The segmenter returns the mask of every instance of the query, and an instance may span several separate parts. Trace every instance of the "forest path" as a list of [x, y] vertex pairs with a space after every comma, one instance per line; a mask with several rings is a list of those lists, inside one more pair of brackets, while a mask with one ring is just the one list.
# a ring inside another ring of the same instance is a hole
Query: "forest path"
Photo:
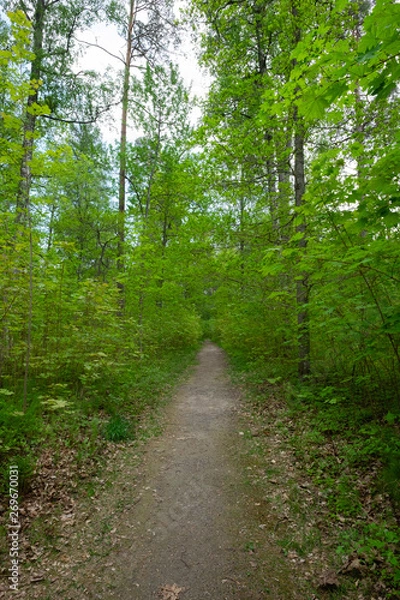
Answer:
[[243, 474], [238, 465], [238, 446], [240, 438], [236, 416], [237, 395], [228, 381], [224, 353], [212, 343], [206, 343], [199, 354], [197, 367], [188, 381], [180, 388], [168, 410], [167, 425], [163, 435], [152, 441], [148, 456], [147, 473], [143, 482], [141, 500], [127, 517], [133, 525], [130, 549], [122, 551], [117, 562], [125, 567], [114, 582], [115, 588], [109, 597], [123, 600], [150, 600], [156, 598], [192, 600], [207, 600], [273, 598], [296, 598], [295, 586], [290, 585], [287, 573], [265, 573], [268, 566], [253, 555], [248, 521], [251, 511], [242, 480]]
[[238, 577], [234, 564], [235, 533], [233, 525], [238, 519], [238, 475], [232, 459], [234, 453], [232, 446], [237, 442], [238, 432], [233, 428], [235, 402], [233, 393], [226, 379], [226, 369], [222, 350], [208, 342], [200, 352], [198, 365], [188, 382], [181, 387], [169, 411], [168, 424], [163, 436], [153, 442], [153, 458], [143, 498], [135, 519], [138, 523], [132, 555], [124, 558], [131, 562], [130, 576], [116, 592], [120, 599], [136, 598], [141, 600], [177, 594], [182, 588], [182, 596], [193, 600], [210, 598], [219, 599], [231, 597]]
[[240, 431], [241, 424], [239, 393], [229, 382], [224, 352], [213, 344], [207, 341], [198, 355], [198, 364], [165, 409], [163, 434], [146, 442], [139, 452], [136, 446], [121, 448], [98, 479], [99, 484], [93, 497], [78, 505], [76, 521], [64, 530], [64, 546], [58, 541], [57, 554], [44, 580], [28, 588], [24, 598], [47, 600], [199, 600], [305, 600], [293, 569], [278, 547], [272, 542], [270, 532], [274, 530], [274, 518], [262, 507], [268, 504], [246, 480], [246, 469], [250, 469], [244, 437]]

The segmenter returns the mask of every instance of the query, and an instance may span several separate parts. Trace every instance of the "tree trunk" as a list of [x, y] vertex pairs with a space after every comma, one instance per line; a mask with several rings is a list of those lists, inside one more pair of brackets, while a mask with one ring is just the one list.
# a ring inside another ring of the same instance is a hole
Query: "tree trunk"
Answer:
[[18, 186], [16, 205], [16, 222], [23, 225], [29, 232], [29, 272], [28, 305], [25, 338], [26, 349], [24, 363], [23, 398], [23, 411], [26, 412], [31, 354], [32, 323], [33, 313], [33, 249], [32, 226], [30, 212], [30, 196], [32, 180], [31, 164], [33, 156], [37, 116], [34, 106], [38, 103], [38, 92], [42, 71], [43, 40], [46, 6], [44, 0], [37, 0], [32, 23], [33, 39], [33, 45], [32, 49], [34, 56], [30, 66], [30, 90], [26, 103], [23, 131], [22, 157], [20, 167], [20, 180]]
[[33, 310], [33, 239], [31, 218], [28, 204], [27, 224], [29, 228], [29, 279], [28, 302], [28, 309], [26, 329], [26, 337], [25, 341], [26, 345], [24, 372], [23, 395], [23, 412], [26, 413], [27, 407], [28, 388], [30, 367], [32, 346], [32, 332]]
[[[123, 274], [124, 270], [125, 221], [126, 201], [126, 165], [127, 127], [130, 81], [130, 76], [132, 64], [132, 37], [136, 16], [135, 0], [130, 0], [129, 7], [129, 15], [126, 54], [124, 69], [121, 125], [120, 142], [119, 177], [119, 202], [118, 225], [117, 269], [119, 274]], [[124, 308], [125, 304], [124, 292], [125, 294], [125, 287], [123, 281], [118, 281], [117, 286], [120, 292], [120, 304], [121, 312]]]
[[23, 134], [23, 151], [20, 169], [20, 179], [17, 196], [17, 212], [16, 219], [18, 223], [27, 222], [29, 209], [31, 184], [32, 177], [31, 170], [31, 163], [33, 155], [35, 128], [36, 130], [37, 115], [34, 114], [33, 107], [38, 101], [38, 88], [42, 70], [43, 36], [45, 13], [46, 8], [43, 0], [37, 0], [32, 26], [33, 30], [33, 48], [34, 58], [31, 63], [30, 80], [32, 88], [27, 100]]
[[[298, 374], [301, 381], [311, 373], [310, 354], [310, 335], [308, 305], [309, 298], [308, 275], [303, 272], [300, 279], [296, 282], [296, 295], [298, 315], [297, 317], [298, 327]], [[294, 143], [294, 154], [295, 202], [296, 208], [300, 208], [303, 204], [305, 189], [304, 127], [302, 121], [297, 112], [297, 108], [294, 109], [294, 124], [295, 128]], [[307, 245], [306, 232], [306, 224], [304, 220], [296, 227], [296, 232], [304, 235], [298, 242], [300, 251], [304, 251]]]
[[[311, 372], [310, 351], [311, 345], [309, 315], [308, 308], [309, 296], [308, 275], [304, 271], [296, 283], [296, 291], [298, 334], [298, 375], [300, 380], [303, 380], [309, 376]], [[295, 204], [297, 210], [304, 205], [305, 183], [305, 154], [304, 149], [305, 132], [304, 121], [299, 115], [297, 105], [293, 110], [294, 146], [294, 172]], [[292, 4], [291, 9], [294, 27], [294, 37], [293, 41], [295, 46], [301, 41], [302, 33], [300, 22], [300, 17], [298, 8], [299, 4], [297, 0], [292, 0]], [[303, 216], [302, 222], [296, 227], [296, 233], [301, 233], [302, 235], [298, 242], [299, 252], [301, 256], [304, 252], [307, 245], [306, 230], [306, 223]], [[297, 65], [297, 60], [293, 59], [292, 66], [293, 68]]]

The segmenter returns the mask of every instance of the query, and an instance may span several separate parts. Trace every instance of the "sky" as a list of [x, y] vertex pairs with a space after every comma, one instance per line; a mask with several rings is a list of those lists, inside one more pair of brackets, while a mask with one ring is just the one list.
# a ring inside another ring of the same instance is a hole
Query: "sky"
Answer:
[[[210, 76], [198, 65], [196, 57], [197, 50], [189, 33], [182, 33], [182, 45], [177, 49], [173, 49], [171, 53], [171, 61], [178, 65], [180, 73], [187, 87], [191, 88], [191, 94], [204, 99], [210, 83]], [[89, 31], [82, 32], [77, 38], [88, 42], [95, 43], [114, 55], [124, 57], [125, 51], [125, 42], [118, 34], [115, 26], [103, 24], [98, 24]], [[110, 66], [114, 69], [120, 69], [124, 66], [121, 61], [113, 58], [106, 52], [98, 48], [83, 45], [84, 51], [79, 60], [78, 68], [103, 72]], [[108, 119], [101, 126], [102, 133], [106, 142], [112, 142], [119, 137], [120, 105], [112, 111]], [[200, 118], [200, 108], [193, 108], [191, 119], [193, 125]], [[175, 13], [179, 18], [179, 9], [184, 6], [185, 2], [181, 0], [176, 2]], [[135, 131], [131, 129], [128, 133], [129, 138], [135, 139]]]

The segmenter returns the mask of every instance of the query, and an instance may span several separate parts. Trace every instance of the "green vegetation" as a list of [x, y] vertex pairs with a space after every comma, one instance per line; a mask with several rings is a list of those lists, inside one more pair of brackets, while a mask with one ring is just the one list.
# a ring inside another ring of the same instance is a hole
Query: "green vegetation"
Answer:
[[99, 378], [98, 385], [84, 395], [72, 395], [70, 390], [63, 388], [64, 394], [43, 402], [41, 394], [37, 395], [37, 390], [33, 391], [29, 397], [29, 410], [24, 413], [20, 404], [8, 401], [2, 412], [2, 460], [1, 483], [3, 492], [7, 494], [8, 474], [8, 464], [18, 464], [20, 493], [28, 492], [38, 454], [49, 445], [53, 450], [53, 459], [55, 467], [67, 449], [75, 449], [74, 460], [77, 469], [84, 466], [86, 462], [101, 456], [105, 440], [113, 442], [121, 442], [141, 437], [141, 420], [148, 411], [155, 410], [172, 389], [177, 379], [192, 362], [197, 351], [195, 347], [190, 350], [165, 354], [162, 359], [143, 360], [132, 364], [122, 377], [113, 379], [111, 391], [104, 388], [111, 382]]
[[[0, 32], [0, 450], [2, 487], [10, 462], [19, 462], [22, 492], [28, 491], [37, 460], [48, 446], [55, 449], [55, 463], [70, 448], [77, 464], [92, 460], [106, 443], [127, 441], [140, 435], [140, 417], [154, 408], [204, 337], [220, 342], [255, 391], [261, 411], [271, 389], [281, 386], [298, 425], [292, 433], [285, 420], [282, 424], [313, 484], [321, 489], [332, 520], [354, 520], [354, 537], [341, 545], [370, 556], [379, 549], [387, 568], [376, 566], [392, 582], [398, 558], [394, 528], [380, 521], [376, 532], [366, 516], [365, 498], [386, 493], [397, 515], [399, 510], [400, 344], [399, 202], [399, 45], [400, 5], [391, 0], [363, 1], [259, 0], [240, 2], [188, 0], [185, 18], [201, 43], [201, 61], [213, 77], [197, 128], [189, 120], [192, 99], [175, 65], [169, 62], [168, 45], [177, 40], [177, 23], [170, 0], [136, 3], [30, 0], [23, 2], [1, 0]], [[75, 67], [88, 29], [98, 22], [115, 26], [127, 46], [120, 70], [98, 74]], [[100, 126], [113, 103], [120, 102], [119, 142], [105, 144]]]
[[[285, 536], [281, 536], [278, 541], [285, 553], [296, 552], [298, 556], [305, 557], [311, 552], [317, 553], [324, 543], [330, 545], [338, 558], [337, 570], [347, 574], [346, 565], [353, 560], [356, 574], [374, 582], [381, 580], [389, 597], [395, 597], [400, 590], [399, 569], [400, 564], [398, 516], [400, 511], [398, 469], [400, 450], [398, 421], [391, 412], [381, 417], [375, 406], [366, 406], [364, 399], [351, 397], [345, 387], [322, 386], [316, 382], [304, 384], [286, 382], [280, 383], [270, 379], [268, 369], [261, 370], [259, 362], [245, 361], [243, 357], [231, 361], [233, 379], [246, 389], [260, 426], [264, 421], [267, 432], [276, 433], [283, 441], [281, 447], [293, 454], [298, 471], [297, 480], [286, 482], [287, 475], [278, 465], [270, 466], [269, 460], [263, 470], [267, 479], [284, 478], [290, 506], [298, 528], [296, 535], [291, 531]], [[298, 495], [298, 480], [310, 490], [314, 500], [311, 509], [302, 505]], [[254, 442], [251, 452], [263, 461], [265, 449], [262, 443]], [[323, 537], [320, 529], [306, 525], [307, 518], [311, 523], [324, 522]], [[269, 416], [277, 400], [280, 406], [279, 418]], [[248, 430], [244, 437], [252, 441], [253, 434]]]

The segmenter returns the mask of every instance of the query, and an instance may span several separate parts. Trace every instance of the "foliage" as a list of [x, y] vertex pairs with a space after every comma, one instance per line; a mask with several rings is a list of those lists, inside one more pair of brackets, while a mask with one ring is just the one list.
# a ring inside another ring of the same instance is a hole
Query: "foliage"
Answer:
[[118, 415], [111, 418], [106, 425], [104, 434], [107, 440], [114, 442], [119, 442], [127, 440], [131, 437], [130, 430], [130, 426], [129, 421]]
[[[296, 450], [314, 483], [322, 488], [332, 519], [358, 519], [364, 497], [350, 473], [375, 461], [376, 475], [370, 485], [390, 494], [394, 507], [398, 506], [400, 335], [398, 251], [399, 234], [398, 5], [392, 1], [317, 3], [306, 0], [258, 0], [254, 3], [192, 0], [188, 9], [192, 23], [201, 22], [202, 60], [214, 77], [204, 108], [201, 126], [195, 132], [188, 121], [192, 100], [175, 65], [165, 60], [163, 33], [172, 31], [170, 2], [148, 3], [128, 33], [126, 9], [120, 2], [47, 2], [43, 13], [36, 9], [43, 5], [30, 0], [1, 23], [0, 82], [0, 405], [1, 460], [20, 460], [27, 487], [40, 448], [64, 431], [70, 444], [80, 446], [80, 458], [97, 454], [101, 437], [122, 441], [138, 434], [141, 414], [155, 406], [172, 373], [178, 372], [204, 335], [219, 341], [247, 375], [262, 407], [267, 389], [282, 380], [291, 392], [294, 413], [307, 420], [312, 429], [295, 437]], [[99, 17], [117, 23], [128, 45], [123, 92], [124, 117], [136, 128], [137, 136], [108, 148], [95, 121], [108, 107], [117, 84], [106, 74], [105, 80], [74, 71], [78, 47], [73, 32], [90, 26]], [[390, 563], [393, 542], [383, 530], [376, 532], [357, 530], [368, 555], [379, 541]], [[301, 360], [310, 366], [297, 382]], [[129, 72], [133, 59], [139, 61], [135, 77]]]

